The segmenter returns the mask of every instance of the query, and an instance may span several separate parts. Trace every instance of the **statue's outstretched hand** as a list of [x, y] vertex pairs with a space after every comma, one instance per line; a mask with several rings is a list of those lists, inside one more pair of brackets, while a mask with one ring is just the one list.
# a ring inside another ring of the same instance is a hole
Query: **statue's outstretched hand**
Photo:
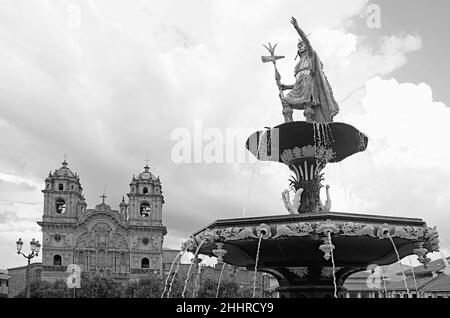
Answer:
[[298, 28], [298, 24], [297, 20], [293, 17], [291, 17], [291, 24], [297, 29]]

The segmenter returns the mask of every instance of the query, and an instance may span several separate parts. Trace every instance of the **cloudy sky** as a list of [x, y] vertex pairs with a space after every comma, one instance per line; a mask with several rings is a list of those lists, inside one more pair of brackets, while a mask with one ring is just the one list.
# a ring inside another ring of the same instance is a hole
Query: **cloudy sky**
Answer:
[[[116, 207], [128, 190], [131, 176], [140, 172], [148, 158], [153, 173], [161, 178], [165, 198], [164, 221], [169, 230], [164, 246], [175, 248], [193, 232], [219, 218], [286, 214], [279, 194], [288, 186], [289, 170], [282, 165], [233, 162], [218, 159], [179, 164], [173, 154], [178, 131], [190, 132], [193, 154], [201, 143], [193, 141], [204, 139], [203, 146], [229, 131], [260, 129], [283, 122], [271, 65], [261, 63], [260, 55], [266, 55], [262, 43], [278, 42], [277, 53], [287, 57], [278, 63], [283, 83], [292, 84], [297, 35], [289, 22], [291, 15], [296, 17], [321, 58], [341, 109], [335, 120], [350, 123], [370, 137], [368, 150], [325, 169], [326, 183], [330, 184], [334, 211], [424, 218], [430, 226], [437, 226], [443, 240], [450, 242], [450, 166], [450, 149], [446, 140], [450, 133], [448, 36], [450, 3], [446, 0], [418, 0], [284, 1], [272, 0], [110, 1], [52, 1], [0, 0], [0, 268], [24, 265], [24, 259], [15, 254], [15, 241], [20, 237], [26, 241], [43, 236], [36, 222], [43, 217], [43, 182], [49, 171], [59, 167], [66, 152], [70, 169], [79, 173], [89, 207], [96, 206], [106, 184], [109, 205]], [[225, 137], [219, 144], [234, 143], [238, 149], [244, 147], [245, 135], [230, 141]], [[372, 21], [374, 4], [380, 8], [381, 21]], [[302, 120], [302, 113], [294, 113], [294, 119]]]

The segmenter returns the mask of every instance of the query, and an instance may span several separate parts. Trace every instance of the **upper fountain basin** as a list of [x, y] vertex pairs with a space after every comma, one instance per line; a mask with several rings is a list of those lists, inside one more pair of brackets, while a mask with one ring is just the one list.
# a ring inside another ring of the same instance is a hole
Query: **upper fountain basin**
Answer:
[[282, 124], [272, 128], [262, 131], [258, 131], [254, 133], [247, 139], [246, 147], [258, 160], [281, 162], [287, 163], [290, 159], [304, 157], [314, 157], [325, 160], [327, 162], [338, 162], [353, 154], [363, 151], [367, 148], [368, 141], [368, 137], [349, 124], [337, 122], [323, 123], [318, 123], [299, 121], [295, 121]]

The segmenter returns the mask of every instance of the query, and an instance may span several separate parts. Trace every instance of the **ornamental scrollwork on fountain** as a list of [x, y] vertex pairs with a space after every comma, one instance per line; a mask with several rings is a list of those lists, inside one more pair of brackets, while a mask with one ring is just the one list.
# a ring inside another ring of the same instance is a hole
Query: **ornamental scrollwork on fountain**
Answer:
[[385, 224], [380, 225], [377, 231], [377, 236], [379, 239], [383, 239], [391, 237], [390, 236], [391, 228], [388, 224], [384, 223]]
[[310, 223], [303, 223], [290, 224], [282, 225], [277, 225], [275, 229], [276, 233], [272, 238], [274, 239], [285, 236], [288, 237], [296, 237], [307, 236], [313, 233], [313, 229]]
[[224, 248], [224, 243], [216, 243], [217, 248], [213, 250], [214, 255], [218, 258], [217, 259], [218, 264], [222, 264], [223, 262], [223, 257], [229, 252], [225, 249]]
[[203, 241], [204, 240], [205, 240], [209, 243], [213, 243], [215, 241], [219, 238], [218, 231], [213, 229], [207, 229], [203, 232], [198, 234], [198, 238]]
[[231, 227], [223, 229], [219, 236], [223, 238], [223, 239], [232, 241], [233, 240], [242, 240], [250, 238], [258, 239], [259, 238], [254, 232], [254, 228], [250, 226], [248, 227]]
[[424, 242], [418, 242], [420, 243], [416, 243], [417, 249], [416, 247], [413, 251], [418, 257], [418, 261], [423, 264], [424, 268], [427, 269], [428, 265], [428, 264], [431, 260], [431, 259], [427, 257], [428, 251], [427, 249], [422, 246], [426, 243]]
[[343, 225], [341, 229], [343, 233], [341, 234], [344, 236], [365, 236], [376, 237], [375, 232], [375, 230], [373, 226], [368, 224], [356, 224], [352, 222], [348, 222]]
[[307, 276], [309, 272], [308, 271], [308, 267], [286, 267], [289, 271], [295, 275], [300, 278], [303, 278]]
[[260, 224], [256, 229], [257, 236], [258, 238], [261, 237], [264, 239], [268, 239], [271, 238], [272, 235], [270, 227], [266, 224]]
[[323, 242], [324, 243], [319, 246], [319, 250], [321, 250], [324, 254], [324, 259], [328, 261], [332, 255], [333, 251], [335, 248], [328, 236], [322, 238]]
[[288, 149], [284, 150], [280, 157], [284, 164], [289, 164], [293, 159], [310, 158], [316, 158], [326, 163], [330, 161], [336, 155], [333, 151], [322, 146], [317, 147], [312, 145], [308, 145], [300, 148], [296, 147], [292, 149]]
[[397, 237], [405, 239], [415, 240], [420, 238], [423, 237], [424, 233], [423, 229], [417, 227], [409, 226], [395, 226], [394, 230], [394, 234], [391, 235], [391, 237]]
[[426, 228], [424, 235], [424, 236], [426, 240], [424, 246], [424, 247], [428, 249], [429, 252], [438, 252], [439, 250], [439, 242], [438, 233], [436, 229], [436, 227], [432, 228]]
[[[321, 277], [324, 278], [328, 278], [332, 276], [333, 274], [333, 267], [323, 267], [321, 271]], [[336, 272], [342, 268], [340, 267], [335, 267], [335, 272]]]
[[325, 233], [339, 233], [340, 229], [338, 224], [329, 220], [325, 220], [327, 221], [318, 224], [315, 230], [315, 232], [320, 234]]

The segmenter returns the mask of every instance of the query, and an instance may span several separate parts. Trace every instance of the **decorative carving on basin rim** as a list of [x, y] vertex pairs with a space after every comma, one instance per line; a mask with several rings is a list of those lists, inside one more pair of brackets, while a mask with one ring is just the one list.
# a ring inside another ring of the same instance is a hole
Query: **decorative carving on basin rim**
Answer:
[[306, 267], [286, 267], [289, 271], [297, 276], [297, 277], [302, 278], [303, 278], [308, 275], [308, 268]]
[[352, 222], [347, 222], [341, 227], [342, 233], [341, 235], [346, 236], [365, 236], [376, 237], [374, 228], [372, 225], [364, 224], [356, 224]]
[[333, 236], [346, 236], [359, 237], [366, 236], [374, 238], [385, 239], [390, 237], [424, 242], [423, 247], [430, 252], [439, 251], [439, 243], [438, 234], [435, 228], [426, 228], [411, 226], [398, 226], [390, 225], [385, 223], [380, 225], [374, 224], [347, 222], [335, 222], [328, 219], [327, 221], [309, 222], [294, 222], [290, 223], [269, 225], [265, 224], [244, 226], [243, 227], [235, 226], [212, 229], [207, 229], [184, 243], [186, 248], [191, 251], [196, 249], [202, 241], [209, 244], [212, 243], [253, 239], [258, 240], [261, 233], [263, 239], [279, 239], [289, 237], [303, 237], [316, 234], [333, 234]]
[[275, 230], [276, 234], [272, 237], [274, 239], [285, 236], [288, 237], [296, 237], [306, 236], [310, 235], [314, 231], [310, 223], [304, 222], [306, 223], [298, 223], [282, 225], [277, 225]]
[[399, 238], [415, 240], [420, 238], [424, 236], [424, 230], [425, 229], [411, 226], [396, 226], [394, 229], [394, 234], [390, 235], [393, 237], [399, 237]]
[[226, 240], [242, 240], [250, 238], [258, 239], [259, 238], [255, 233], [255, 228], [251, 226], [247, 227], [235, 227], [227, 228], [222, 231], [220, 235], [222, 237]]
[[329, 220], [324, 221], [326, 222], [321, 222], [317, 225], [316, 229], [316, 233], [322, 234], [323, 233], [339, 233], [340, 229], [338, 224]]
[[435, 226], [432, 228], [427, 228], [425, 231], [424, 238], [425, 236], [426, 241], [424, 245], [428, 250], [430, 252], [435, 252], [439, 251], [439, 244], [438, 233]]
[[[333, 267], [323, 267], [321, 271], [321, 277], [323, 278], [327, 278], [332, 276], [333, 274]], [[335, 267], [335, 272], [336, 272], [342, 268], [340, 267]]]
[[309, 158], [316, 158], [321, 161], [326, 163], [330, 161], [335, 155], [333, 151], [322, 146], [318, 147], [312, 145], [308, 145], [300, 148], [296, 147], [293, 149], [285, 149], [281, 155], [281, 159], [284, 163], [289, 165], [290, 162], [296, 159]]

